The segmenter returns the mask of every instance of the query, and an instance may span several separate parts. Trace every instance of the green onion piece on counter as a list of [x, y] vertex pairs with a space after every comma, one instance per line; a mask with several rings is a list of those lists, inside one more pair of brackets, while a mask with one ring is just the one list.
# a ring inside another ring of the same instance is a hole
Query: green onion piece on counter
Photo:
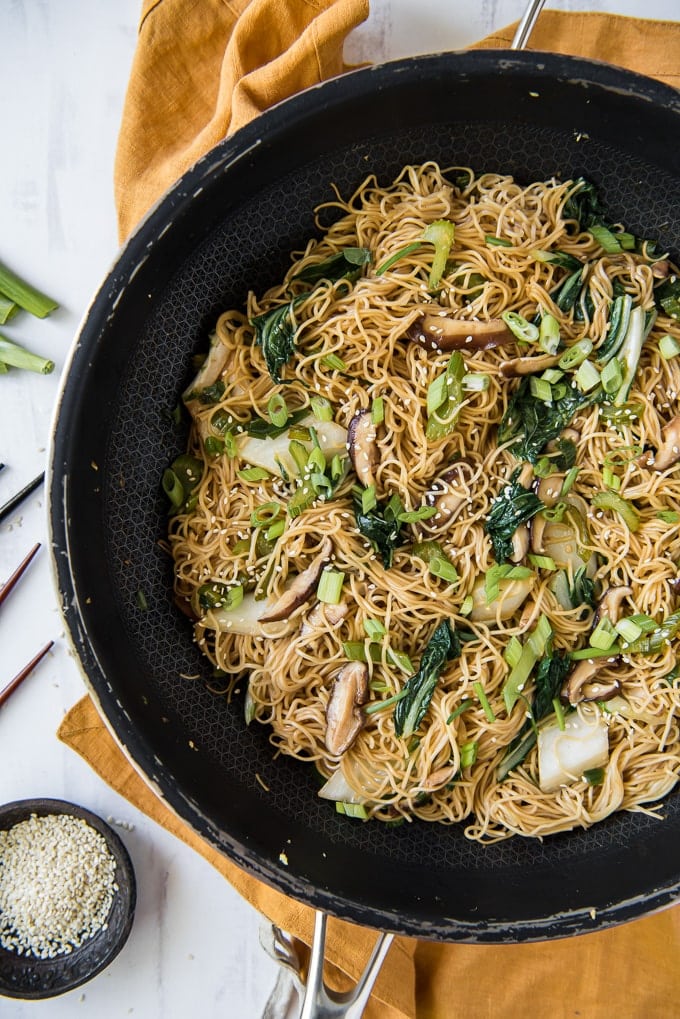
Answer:
[[472, 741], [464, 744], [460, 747], [460, 769], [472, 766], [477, 761], [478, 745], [478, 741]]
[[433, 575], [450, 583], [457, 583], [460, 578], [453, 564], [447, 559], [437, 556], [433, 556], [429, 561], [428, 566], [429, 572]]
[[31, 352], [0, 334], [0, 360], [4, 365], [35, 372], [41, 374], [49, 374], [53, 371], [55, 366], [53, 361]]
[[658, 347], [661, 357], [665, 360], [669, 360], [680, 354], [680, 342], [674, 337], [668, 334], [666, 334], [659, 339]]
[[552, 314], [547, 313], [542, 315], [539, 327], [538, 343], [540, 348], [549, 354], [554, 355], [557, 351], [560, 345], [560, 333], [558, 320]]
[[364, 620], [364, 628], [367, 635], [372, 641], [379, 641], [385, 636], [386, 632], [385, 628], [380, 621], [372, 618]]
[[242, 480], [248, 482], [257, 482], [267, 480], [270, 476], [268, 472], [263, 468], [255, 466], [237, 471], [237, 476]]
[[466, 698], [457, 707], [448, 717], [446, 721], [447, 725], [452, 723], [458, 717], [468, 710], [474, 707], [474, 703], [472, 699]]
[[536, 342], [539, 338], [539, 330], [537, 326], [530, 322], [518, 313], [511, 311], [504, 311], [501, 316], [502, 319], [516, 338], [525, 342]]
[[257, 528], [270, 526], [282, 511], [281, 505], [275, 502], [271, 501], [262, 504], [251, 512], [250, 521], [252, 526]]
[[327, 567], [322, 572], [318, 584], [316, 593], [318, 600], [327, 604], [337, 604], [341, 601], [342, 588], [345, 577], [344, 573]]
[[485, 691], [481, 683], [479, 682], [473, 682], [473, 690], [478, 699], [486, 717], [489, 722], [493, 722], [497, 719], [491, 706]]
[[55, 301], [29, 284], [0, 262], [0, 293], [17, 305], [38, 318], [44, 318], [59, 306]]
[[8, 298], [1, 294], [0, 295], [0, 324], [5, 324], [12, 319], [19, 310], [19, 306]]
[[593, 350], [593, 343], [588, 337], [584, 337], [571, 346], [567, 348], [560, 358], [558, 365], [562, 370], [569, 370], [575, 368], [583, 362]]
[[512, 241], [492, 235], [487, 234], [485, 237], [485, 241], [488, 245], [508, 248], [512, 247]]
[[608, 394], [612, 394], [618, 392], [623, 380], [623, 374], [621, 364], [616, 358], [612, 358], [605, 366], [601, 373], [601, 381], [604, 391]]
[[463, 376], [461, 381], [462, 387], [465, 391], [476, 392], [484, 392], [488, 390], [490, 385], [490, 376], [485, 373], [470, 373]]
[[377, 426], [384, 421], [384, 401], [383, 397], [376, 397], [373, 401], [371, 407], [371, 419], [373, 424]]
[[590, 391], [600, 384], [600, 374], [597, 368], [590, 360], [586, 359], [580, 365], [575, 375], [576, 381], [579, 388], [584, 393]]
[[288, 408], [284, 397], [280, 394], [273, 394], [270, 398], [267, 405], [267, 412], [271, 423], [277, 427], [284, 427], [289, 418]]
[[317, 420], [322, 421], [329, 422], [333, 420], [333, 412], [331, 404], [325, 397], [316, 396], [311, 399], [311, 408], [314, 415]]
[[598, 493], [592, 498], [592, 504], [594, 508], [611, 510], [617, 513], [631, 532], [635, 532], [639, 529], [640, 523], [639, 515], [631, 503], [627, 501], [616, 493], [611, 491], [607, 491]]

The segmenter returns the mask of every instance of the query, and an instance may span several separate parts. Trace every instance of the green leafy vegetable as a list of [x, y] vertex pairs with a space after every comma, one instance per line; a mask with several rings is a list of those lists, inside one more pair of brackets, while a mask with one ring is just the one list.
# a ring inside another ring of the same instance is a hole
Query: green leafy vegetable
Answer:
[[165, 470], [162, 477], [162, 487], [171, 504], [170, 513], [186, 512], [191, 509], [195, 503], [195, 497], [194, 493], [200, 482], [203, 472], [203, 462], [199, 459], [188, 454], [182, 454], [174, 460], [170, 467]]
[[323, 280], [335, 282], [343, 278], [353, 282], [358, 278], [364, 265], [368, 264], [371, 260], [371, 251], [366, 248], [349, 246], [320, 262], [310, 264], [291, 278], [295, 280], [313, 284]]
[[463, 358], [459, 351], [453, 351], [445, 371], [430, 384], [427, 395], [427, 408], [428, 418], [426, 428], [427, 440], [434, 441], [449, 435], [454, 429], [463, 404], [464, 394], [462, 381], [465, 374], [465, 367]]
[[387, 570], [392, 566], [394, 550], [402, 544], [404, 540], [401, 534], [402, 523], [399, 519], [400, 506], [395, 513], [395, 507], [389, 502], [376, 502], [375, 506], [367, 512], [363, 510], [361, 494], [354, 492], [354, 507], [357, 526], [361, 534], [368, 539], [381, 557], [384, 566]]
[[584, 231], [595, 225], [607, 224], [607, 220], [604, 208], [601, 204], [597, 191], [594, 185], [583, 177], [579, 177], [574, 181], [575, 185], [564, 204], [562, 212], [564, 219], [577, 221], [579, 230]]
[[674, 275], [668, 278], [655, 288], [654, 293], [655, 304], [658, 310], [673, 318], [680, 320], [680, 276]]
[[396, 735], [409, 738], [418, 727], [428, 709], [440, 674], [449, 659], [460, 656], [461, 650], [460, 641], [450, 623], [446, 619], [440, 622], [429, 641], [421, 657], [418, 671], [409, 678], [402, 691], [402, 696], [394, 710], [394, 723]]
[[536, 260], [546, 264], [550, 264], [558, 266], [567, 270], [571, 273], [582, 270], [583, 264], [579, 259], [569, 253], [558, 250], [550, 251], [536, 249], [531, 251], [532, 257]]
[[495, 558], [498, 563], [503, 563], [511, 556], [513, 549], [512, 538], [517, 528], [545, 508], [544, 505], [535, 493], [521, 485], [517, 479], [521, 471], [521, 466], [513, 472], [509, 482], [493, 502], [485, 524], [485, 530], [491, 539]]
[[245, 426], [245, 430], [249, 436], [256, 438], [276, 438], [282, 434], [287, 430], [293, 427], [310, 414], [309, 408], [305, 407], [297, 410], [289, 414], [286, 422], [282, 425], [276, 425], [272, 421], [256, 416]]
[[282, 381], [280, 372], [289, 360], [295, 348], [295, 334], [297, 327], [294, 315], [295, 305], [307, 294], [294, 298], [286, 304], [270, 310], [252, 319], [251, 324], [255, 330], [255, 342], [261, 347], [267, 368], [273, 381], [280, 385]]
[[570, 423], [579, 410], [592, 404], [600, 398], [599, 390], [584, 395], [578, 389], [569, 387], [565, 395], [549, 404], [535, 398], [531, 392], [530, 376], [525, 376], [510, 401], [498, 430], [498, 443], [504, 443], [516, 437], [516, 443], [512, 448], [513, 454], [519, 458], [535, 464], [547, 443], [556, 438]]

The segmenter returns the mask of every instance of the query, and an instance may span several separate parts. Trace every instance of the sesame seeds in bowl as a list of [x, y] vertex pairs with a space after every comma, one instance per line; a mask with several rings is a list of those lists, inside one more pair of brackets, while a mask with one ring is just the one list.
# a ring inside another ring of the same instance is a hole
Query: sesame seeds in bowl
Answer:
[[44, 799], [17, 801], [0, 807], [0, 995], [29, 999], [55, 997], [84, 983], [106, 967], [122, 949], [132, 927], [136, 898], [135, 876], [129, 856], [119, 836], [101, 819], [84, 808], [59, 800]]

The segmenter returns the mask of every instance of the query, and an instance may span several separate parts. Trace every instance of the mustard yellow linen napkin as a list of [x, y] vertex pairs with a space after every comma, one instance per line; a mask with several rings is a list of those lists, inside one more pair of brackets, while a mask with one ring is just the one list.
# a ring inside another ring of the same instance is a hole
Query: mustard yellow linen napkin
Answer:
[[[145, 0], [122, 121], [114, 174], [121, 240], [175, 179], [209, 148], [274, 103], [324, 79], [346, 71], [341, 51], [346, 34], [368, 15], [367, 0], [201, 0], [201, 4], [177, 0]], [[522, 1019], [529, 1015], [537, 1019], [642, 1019], [669, 1019], [680, 1013], [680, 907], [614, 929], [558, 942], [512, 946], [441, 945], [398, 938], [388, 956], [366, 1012], [366, 1019]], [[121, 795], [207, 858], [253, 906], [308, 946], [313, 926], [312, 911], [251, 878], [188, 829], [150, 789], [126, 759], [99, 716], [93, 702], [85, 696], [66, 716], [57, 734]], [[660, 78], [670, 84], [680, 84], [680, 25], [594, 13], [576, 14], [548, 11], [541, 14], [529, 48], [592, 57]], [[327, 945], [331, 981], [340, 987], [359, 976], [375, 940], [374, 932], [331, 920]], [[509, 26], [477, 44], [484, 48], [507, 47], [516, 26]]]

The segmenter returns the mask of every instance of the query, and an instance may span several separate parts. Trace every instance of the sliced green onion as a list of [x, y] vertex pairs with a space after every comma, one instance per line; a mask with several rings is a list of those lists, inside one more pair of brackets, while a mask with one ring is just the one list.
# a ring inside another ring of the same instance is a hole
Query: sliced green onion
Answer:
[[41, 374], [49, 374], [53, 371], [55, 366], [53, 361], [31, 352], [22, 346], [17, 344], [0, 334], [0, 361], [4, 365], [35, 372]]
[[474, 600], [471, 594], [466, 596], [461, 604], [459, 611], [459, 615], [466, 617], [471, 613], [474, 606]]
[[616, 640], [617, 633], [610, 619], [605, 616], [600, 620], [590, 636], [590, 642], [591, 646], [606, 651], [610, 649]]
[[357, 819], [366, 820], [368, 819], [368, 814], [364, 805], [359, 803], [353, 803], [338, 801], [335, 802], [336, 812], [345, 816]]
[[680, 511], [662, 510], [655, 515], [664, 522], [670, 524], [678, 523], [680, 520]]
[[288, 437], [290, 440], [294, 440], [302, 442], [307, 442], [311, 441], [311, 436], [310, 429], [307, 427], [296, 425], [288, 429]]
[[[346, 658], [350, 661], [356, 661], [367, 662], [369, 657], [367, 653], [365, 641], [347, 641], [342, 643], [343, 652]], [[380, 648], [376, 647], [374, 648], [369, 648], [369, 654], [372, 661], [375, 660], [380, 653]]]
[[586, 360], [593, 348], [593, 343], [588, 337], [584, 337], [566, 349], [560, 358], [558, 365], [561, 369], [566, 370], [572, 369], [576, 367]]
[[312, 472], [309, 479], [314, 489], [315, 493], [329, 498], [334, 488], [331, 481], [324, 472]]
[[377, 426], [384, 421], [384, 401], [383, 397], [376, 397], [373, 401], [371, 407], [371, 420], [373, 424]]
[[489, 722], [493, 722], [497, 719], [491, 706], [485, 691], [481, 683], [479, 682], [473, 682], [473, 689], [478, 699], [486, 717]]
[[534, 465], [534, 475], [539, 478], [545, 478], [554, 473], [554, 466], [551, 460], [548, 456], [542, 456]]
[[594, 786], [600, 785], [603, 783], [605, 775], [605, 769], [601, 767], [598, 768], [588, 769], [584, 771], [582, 776], [589, 785]]
[[537, 326], [529, 322], [522, 316], [516, 312], [506, 311], [501, 314], [502, 319], [516, 338], [522, 341], [529, 342], [534, 342], [538, 340], [539, 336], [539, 330]]
[[462, 701], [447, 718], [446, 723], [447, 725], [452, 723], [457, 718], [465, 712], [474, 707], [474, 703], [472, 699], [467, 698]]
[[528, 558], [531, 563], [538, 568], [553, 571], [557, 569], [554, 559], [552, 557], [538, 554], [529, 554]]
[[237, 471], [237, 476], [242, 480], [249, 482], [256, 482], [268, 479], [270, 476], [268, 472], [263, 468], [256, 466]]
[[428, 287], [431, 292], [436, 289], [446, 268], [446, 264], [454, 238], [455, 228], [452, 222], [445, 220], [437, 220], [427, 226], [422, 235], [422, 240], [433, 243], [435, 250], [428, 281]]
[[616, 358], [612, 358], [605, 366], [601, 373], [601, 383], [606, 393], [611, 394], [618, 392], [623, 380], [623, 374], [620, 362]]
[[250, 519], [251, 525], [257, 528], [270, 526], [282, 511], [281, 505], [275, 502], [271, 501], [262, 504], [251, 512]]
[[232, 431], [226, 431], [223, 437], [224, 448], [226, 455], [232, 458], [237, 456], [238, 450], [236, 439]]
[[488, 390], [490, 385], [490, 376], [485, 373], [470, 373], [463, 376], [461, 383], [464, 390], [474, 392], [484, 392]]
[[444, 580], [450, 583], [456, 583], [459, 579], [458, 573], [451, 562], [441, 557], [435, 556], [430, 559], [428, 566], [429, 572], [435, 576]]
[[278, 427], [284, 427], [289, 418], [288, 408], [284, 397], [280, 394], [273, 394], [270, 398], [267, 405], [267, 413], [272, 424]]
[[642, 628], [629, 617], [617, 621], [614, 625], [617, 632], [628, 645], [637, 640], [641, 637], [643, 632]]
[[325, 473], [326, 463], [325, 457], [320, 447], [316, 446], [309, 452], [305, 469], [311, 472], [315, 471], [321, 473]]
[[547, 617], [542, 616], [524, 644], [521, 655], [509, 674], [503, 688], [503, 696], [508, 714], [510, 714], [516, 702], [522, 696], [522, 692], [536, 663], [544, 655], [546, 646], [552, 635], [552, 630]]
[[55, 301], [29, 284], [0, 262], [0, 293], [11, 301], [36, 317], [43, 318], [59, 306]]
[[267, 540], [271, 541], [275, 540], [282, 535], [285, 529], [285, 519], [278, 519], [267, 529], [265, 535]]
[[575, 650], [569, 653], [569, 657], [574, 661], [587, 660], [605, 657], [609, 657], [613, 661], [620, 652], [620, 645], [614, 644], [608, 649], [603, 649], [590, 646]]
[[560, 344], [560, 338], [559, 323], [555, 317], [548, 313], [542, 315], [540, 324], [538, 341], [539, 347], [547, 353], [552, 355], [556, 353]]
[[548, 403], [552, 402], [553, 397], [552, 388], [549, 382], [535, 376], [530, 376], [530, 390], [531, 394], [534, 398]]
[[498, 598], [500, 591], [500, 580], [515, 580], [526, 579], [534, 575], [532, 570], [526, 567], [518, 566], [513, 566], [507, 564], [497, 565], [492, 567], [485, 573], [485, 594], [487, 604], [491, 604]]
[[299, 474], [301, 474], [306, 470], [309, 451], [298, 439], [293, 439], [288, 446], [288, 451], [295, 464]]
[[576, 381], [579, 388], [583, 392], [588, 392], [600, 384], [600, 374], [597, 368], [590, 360], [586, 359], [580, 365], [575, 375]]
[[432, 381], [428, 388], [426, 396], [426, 409], [428, 417], [432, 415], [446, 401], [448, 393], [448, 388], [447, 384], [448, 380], [446, 373], [444, 373]]
[[503, 658], [511, 669], [517, 664], [522, 652], [522, 646], [521, 642], [517, 636], [513, 635], [510, 639], [503, 654]]
[[669, 360], [680, 354], [680, 342], [674, 337], [668, 334], [666, 334], [659, 339], [658, 347], [661, 357], [665, 360]]
[[640, 627], [643, 634], [655, 631], [658, 627], [656, 620], [644, 613], [637, 613], [628, 617], [633, 623]]
[[341, 599], [342, 587], [344, 582], [345, 576], [343, 572], [334, 570], [330, 568], [325, 568], [322, 572], [319, 581], [316, 592], [318, 600], [327, 604], [338, 604]]
[[361, 495], [362, 513], [367, 514], [376, 507], [377, 501], [375, 485], [373, 484], [367, 487], [362, 491]]
[[224, 452], [224, 441], [219, 437], [210, 435], [206, 437], [203, 444], [205, 452], [210, 456], [217, 456]]
[[566, 726], [565, 723], [564, 709], [558, 696], [552, 699], [552, 703], [558, 726], [561, 731], [565, 731]]
[[375, 276], [381, 276], [397, 262], [402, 258], [408, 256], [423, 247], [423, 240], [419, 240], [406, 245], [387, 258], [375, 271]]
[[325, 398], [320, 396], [316, 396], [311, 399], [311, 408], [316, 420], [329, 422], [333, 420], [333, 411], [331, 403]]
[[485, 241], [488, 245], [492, 246], [496, 246], [508, 248], [513, 246], [511, 241], [492, 235], [487, 234], [485, 237]]
[[397, 519], [401, 523], [414, 523], [431, 518], [438, 512], [436, 506], [422, 506], [416, 509], [399, 513]]
[[335, 483], [341, 478], [344, 472], [344, 464], [342, 458], [336, 453], [331, 460], [330, 471], [331, 478]]
[[562, 499], [571, 489], [580, 471], [580, 467], [574, 466], [566, 474], [559, 494]]
[[602, 479], [604, 487], [613, 491], [618, 491], [621, 486], [621, 479], [612, 471], [610, 467], [604, 466], [602, 473]]
[[347, 367], [345, 362], [340, 357], [334, 353], [327, 354], [320, 359], [320, 363], [324, 366], [332, 370], [345, 371]]
[[476, 762], [478, 750], [478, 741], [472, 741], [462, 745], [460, 748], [460, 768], [470, 767]]
[[399, 692], [383, 700], [374, 702], [364, 707], [363, 710], [364, 714], [369, 715], [390, 707], [401, 700], [408, 692], [406, 687]]
[[548, 520], [552, 522], [561, 522], [565, 513], [569, 508], [569, 504], [564, 501], [560, 501], [554, 506], [546, 509], [542, 511], [542, 515]]
[[548, 368], [542, 373], [540, 377], [542, 380], [554, 385], [564, 378], [564, 372], [558, 369], [552, 369]]
[[385, 636], [386, 632], [384, 625], [378, 620], [371, 618], [364, 620], [364, 628], [368, 637], [373, 641], [379, 641]]
[[631, 532], [635, 532], [639, 529], [640, 523], [639, 516], [633, 505], [614, 492], [610, 491], [598, 493], [592, 498], [592, 505], [597, 509], [608, 509], [617, 513]]
[[387, 648], [387, 656], [399, 669], [409, 675], [412, 675], [415, 671], [414, 667], [408, 655], [404, 652], [392, 649], [393, 648]]

